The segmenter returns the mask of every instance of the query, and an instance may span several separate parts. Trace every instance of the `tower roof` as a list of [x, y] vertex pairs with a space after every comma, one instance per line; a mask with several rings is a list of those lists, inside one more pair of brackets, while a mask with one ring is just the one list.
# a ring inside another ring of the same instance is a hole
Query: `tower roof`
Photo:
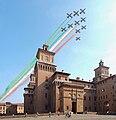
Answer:
[[102, 58], [99, 63], [99, 66], [104, 66], [104, 61], [103, 63]]
[[102, 58], [99, 63], [99, 67], [98, 67], [95, 69], [93, 70], [95, 71], [100, 68], [100, 67], [109, 69], [109, 67], [105, 66], [104, 65], [104, 61], [103, 63]]

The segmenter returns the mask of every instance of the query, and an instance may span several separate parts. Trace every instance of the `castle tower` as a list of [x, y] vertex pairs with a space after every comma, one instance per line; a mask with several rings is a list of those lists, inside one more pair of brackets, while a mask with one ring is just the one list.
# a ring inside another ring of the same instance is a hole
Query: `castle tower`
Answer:
[[25, 90], [24, 97], [24, 113], [26, 113], [30, 114], [34, 113], [33, 104], [33, 100], [34, 102], [33, 97], [33, 93], [35, 86], [35, 78], [34, 74], [31, 74], [30, 77], [30, 81], [26, 88], [23, 89]]
[[99, 68], [98, 66], [95, 70], [94, 68], [95, 73], [95, 77], [93, 79], [94, 82], [98, 82], [108, 77], [109, 77], [109, 67], [104, 66], [104, 62], [101, 60], [99, 63]]
[[36, 112], [40, 113], [44, 113], [49, 112], [50, 107], [49, 100], [50, 102], [49, 98], [50, 99], [49, 97], [49, 93], [48, 78], [51, 77], [56, 70], [56, 65], [54, 63], [54, 57], [55, 53], [48, 51], [48, 47], [47, 45], [43, 45], [43, 49], [41, 49], [39, 48], [36, 56], [38, 60], [35, 67], [35, 72], [34, 72], [36, 79], [36, 83], [34, 93], [34, 110], [36, 114]]

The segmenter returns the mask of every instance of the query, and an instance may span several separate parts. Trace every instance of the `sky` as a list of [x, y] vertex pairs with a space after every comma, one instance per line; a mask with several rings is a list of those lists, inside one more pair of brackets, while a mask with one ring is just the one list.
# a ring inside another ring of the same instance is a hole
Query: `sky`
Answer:
[[[66, 72], [71, 73], [70, 78], [75, 78], [79, 76], [80, 78], [88, 81], [93, 79], [94, 75], [94, 70], [97, 66], [101, 58], [106, 66], [110, 67], [110, 73], [115, 75], [116, 71], [116, 64], [115, 66], [116, 56], [115, 52], [116, 50], [116, 12], [115, 14], [116, 8], [116, 0], [64, 0], [66, 1], [58, 0], [4, 0], [0, 0], [0, 94], [2, 94], [7, 86], [21, 71], [32, 57], [36, 55], [37, 49], [42, 46], [59, 25], [62, 21], [66, 19], [66, 13], [70, 13], [75, 10], [76, 11], [82, 8], [86, 8], [86, 12], [87, 22], [86, 21], [87, 28], [84, 32], [80, 34], [81, 40], [76, 42], [75, 38], [70, 41], [61, 51], [55, 55], [55, 62], [57, 65], [57, 70], [61, 71], [62, 69]], [[24, 88], [29, 83], [27, 83], [21, 87], [13, 94], [8, 98], [4, 101], [16, 102], [15, 103], [19, 102], [23, 102], [23, 98]]]

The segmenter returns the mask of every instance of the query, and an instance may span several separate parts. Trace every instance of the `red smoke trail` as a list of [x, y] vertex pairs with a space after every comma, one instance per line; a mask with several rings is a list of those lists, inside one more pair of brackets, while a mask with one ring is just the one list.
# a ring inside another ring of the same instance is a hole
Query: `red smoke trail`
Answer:
[[76, 33], [73, 35], [66, 41], [55, 51], [55, 55], [57, 53], [69, 42], [77, 33]]
[[59, 46], [60, 43], [72, 32], [77, 26], [77, 24], [66, 36], [62, 39], [61, 40], [57, 45], [57, 46], [54, 46], [56, 47], [52, 50], [53, 52], [58, 45]]
[[25, 80], [16, 87], [6, 96], [5, 97], [1, 102], [0, 100], [0, 103], [10, 96], [10, 95], [16, 91], [17, 89], [28, 81], [27, 77]]

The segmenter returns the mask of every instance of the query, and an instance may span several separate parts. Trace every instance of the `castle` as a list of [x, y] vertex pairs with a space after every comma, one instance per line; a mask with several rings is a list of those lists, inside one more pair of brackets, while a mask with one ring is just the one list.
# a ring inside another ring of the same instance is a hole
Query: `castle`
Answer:
[[24, 97], [24, 109], [25, 113], [43, 113], [54, 112], [52, 113], [61, 112], [71, 111], [74, 113], [82, 113], [86, 111], [91, 112], [116, 112], [116, 75], [113, 75], [109, 74], [109, 67], [104, 66], [104, 62], [100, 61], [99, 66], [94, 70], [95, 72], [95, 77], [94, 77], [92, 82], [89, 81], [89, 82], [82, 80], [78, 77], [75, 79], [71, 79], [70, 77], [70, 73], [69, 73], [62, 71], [56, 71], [56, 64], [54, 64], [54, 57], [55, 53], [53, 52], [48, 51], [48, 47], [47, 45], [43, 45], [43, 49], [39, 48], [36, 56], [37, 58], [38, 59], [34, 68], [34, 74], [31, 74], [30, 79], [30, 81], [26, 88], [23, 89], [25, 90]]

